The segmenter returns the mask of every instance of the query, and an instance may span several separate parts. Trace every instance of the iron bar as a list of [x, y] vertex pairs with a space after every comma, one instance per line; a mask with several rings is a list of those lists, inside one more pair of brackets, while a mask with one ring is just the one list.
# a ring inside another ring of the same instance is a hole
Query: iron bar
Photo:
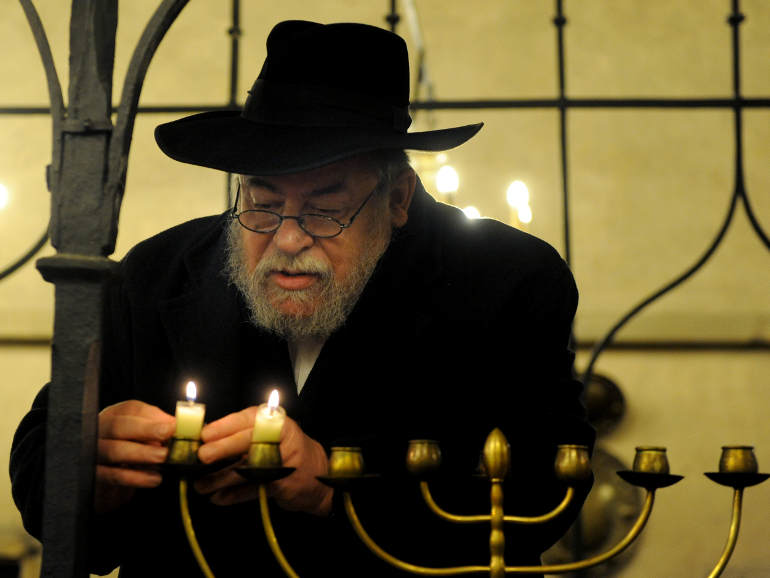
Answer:
[[[227, 30], [230, 37], [230, 67], [229, 90], [228, 108], [236, 110], [238, 109], [237, 97], [238, 83], [239, 49], [240, 39], [242, 32], [240, 25], [240, 0], [232, 0], [231, 9], [231, 27]], [[225, 174], [225, 208], [230, 207], [233, 201], [231, 190], [232, 173]]]
[[[427, 100], [411, 102], [410, 109], [417, 110], [522, 109], [573, 108], [596, 108], [619, 109], [633, 108], [650, 109], [683, 109], [698, 108], [715, 109], [739, 107], [745, 109], [770, 108], [770, 98], [763, 97], [734, 99], [733, 98], [585, 98], [566, 97], [562, 99], [557, 98], [513, 99]], [[239, 110], [239, 106], [210, 104], [180, 105], [149, 105], [141, 106], [137, 109], [137, 113], [157, 114]], [[45, 115], [50, 113], [50, 108], [43, 106], [0, 106], [0, 115]]]
[[556, 15], [553, 20], [556, 27], [557, 33], [558, 74], [559, 86], [559, 107], [560, 165], [561, 171], [563, 214], [563, 227], [565, 259], [567, 264], [571, 265], [570, 221], [569, 204], [568, 144], [567, 131], [567, 108], [565, 104], [566, 95], [565, 74], [566, 65], [564, 51], [564, 28], [567, 21], [563, 11], [562, 0], [556, 0]]
[[[770, 341], [755, 339], [751, 339], [743, 341], [715, 340], [662, 340], [658, 341], [640, 340], [617, 340], [607, 345], [606, 350], [611, 351], [655, 351], [678, 352], [725, 351], [750, 353], [770, 350]], [[51, 347], [51, 336], [40, 336], [23, 337], [0, 336], [0, 347]], [[591, 350], [597, 346], [598, 340], [584, 340], [573, 343], [575, 348], [582, 351]]]
[[231, 15], [232, 21], [228, 33], [230, 37], [230, 73], [229, 92], [228, 107], [237, 108], [238, 80], [239, 48], [240, 39], [242, 31], [240, 27], [240, 0], [232, 0], [231, 9]]
[[397, 26], [400, 20], [400, 16], [397, 11], [397, 0], [390, 0], [390, 10], [385, 19], [389, 26], [391, 33], [397, 33]]

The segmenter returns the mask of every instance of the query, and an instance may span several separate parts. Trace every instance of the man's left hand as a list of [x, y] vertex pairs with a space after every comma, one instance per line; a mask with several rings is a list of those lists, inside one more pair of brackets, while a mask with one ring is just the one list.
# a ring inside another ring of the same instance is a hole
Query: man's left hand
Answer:
[[[326, 475], [328, 462], [325, 450], [320, 443], [306, 435], [294, 420], [286, 417], [281, 434], [280, 450], [284, 466], [297, 468], [290, 476], [271, 483], [269, 487], [270, 494], [282, 508], [294, 511], [302, 511], [317, 515], [328, 515], [331, 509], [333, 490], [319, 482], [315, 476]], [[201, 462], [208, 464], [227, 459], [239, 458], [248, 452], [257, 408], [254, 406], [229, 415], [203, 427], [201, 436], [203, 443], [198, 452]], [[256, 499], [258, 494], [257, 486], [244, 480], [231, 466], [194, 482], [194, 487], [199, 493], [209, 494], [212, 502], [219, 505], [228, 505]]]

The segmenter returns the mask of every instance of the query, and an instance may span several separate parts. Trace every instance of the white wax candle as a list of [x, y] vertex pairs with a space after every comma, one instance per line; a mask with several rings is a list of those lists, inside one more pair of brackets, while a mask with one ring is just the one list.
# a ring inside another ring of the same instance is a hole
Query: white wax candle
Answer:
[[199, 440], [203, 425], [205, 414], [205, 404], [197, 403], [194, 401], [197, 393], [194, 382], [187, 383], [187, 401], [178, 401], [176, 407], [176, 427], [175, 438]]
[[257, 410], [252, 436], [252, 442], [280, 442], [280, 436], [286, 414], [284, 409], [278, 405], [278, 393], [276, 389], [272, 391], [269, 403], [260, 405]]

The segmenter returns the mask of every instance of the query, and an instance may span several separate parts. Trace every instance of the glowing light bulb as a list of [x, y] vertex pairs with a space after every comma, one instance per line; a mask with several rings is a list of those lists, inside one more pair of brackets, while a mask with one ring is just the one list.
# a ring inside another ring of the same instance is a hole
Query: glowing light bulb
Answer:
[[468, 206], [463, 209], [463, 212], [468, 219], [478, 219], [482, 217], [478, 209], [474, 206]]
[[455, 169], [450, 165], [444, 165], [436, 172], [436, 184], [438, 192], [442, 194], [455, 193], [459, 187], [459, 176]]
[[521, 222], [526, 224], [532, 222], [532, 212], [530, 206], [527, 204], [517, 208], [518, 213], [518, 217]]
[[528, 205], [529, 201], [529, 191], [525, 184], [521, 180], [516, 180], [511, 183], [508, 188], [506, 194], [506, 198], [509, 205], [514, 208], [517, 208]]
[[8, 204], [10, 199], [10, 195], [7, 187], [0, 183], [0, 210], [4, 209]]

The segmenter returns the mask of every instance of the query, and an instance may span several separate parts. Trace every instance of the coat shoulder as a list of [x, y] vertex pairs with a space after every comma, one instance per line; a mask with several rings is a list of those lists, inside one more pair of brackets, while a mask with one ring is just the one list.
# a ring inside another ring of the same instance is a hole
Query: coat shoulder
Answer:
[[219, 215], [199, 218], [180, 224], [159, 233], [139, 243], [130, 250], [120, 263], [120, 280], [128, 292], [153, 293], [172, 295], [183, 289], [180, 285], [189, 281], [188, 260], [201, 253], [206, 253], [205, 249], [216, 244], [221, 237], [225, 223], [225, 215]]

